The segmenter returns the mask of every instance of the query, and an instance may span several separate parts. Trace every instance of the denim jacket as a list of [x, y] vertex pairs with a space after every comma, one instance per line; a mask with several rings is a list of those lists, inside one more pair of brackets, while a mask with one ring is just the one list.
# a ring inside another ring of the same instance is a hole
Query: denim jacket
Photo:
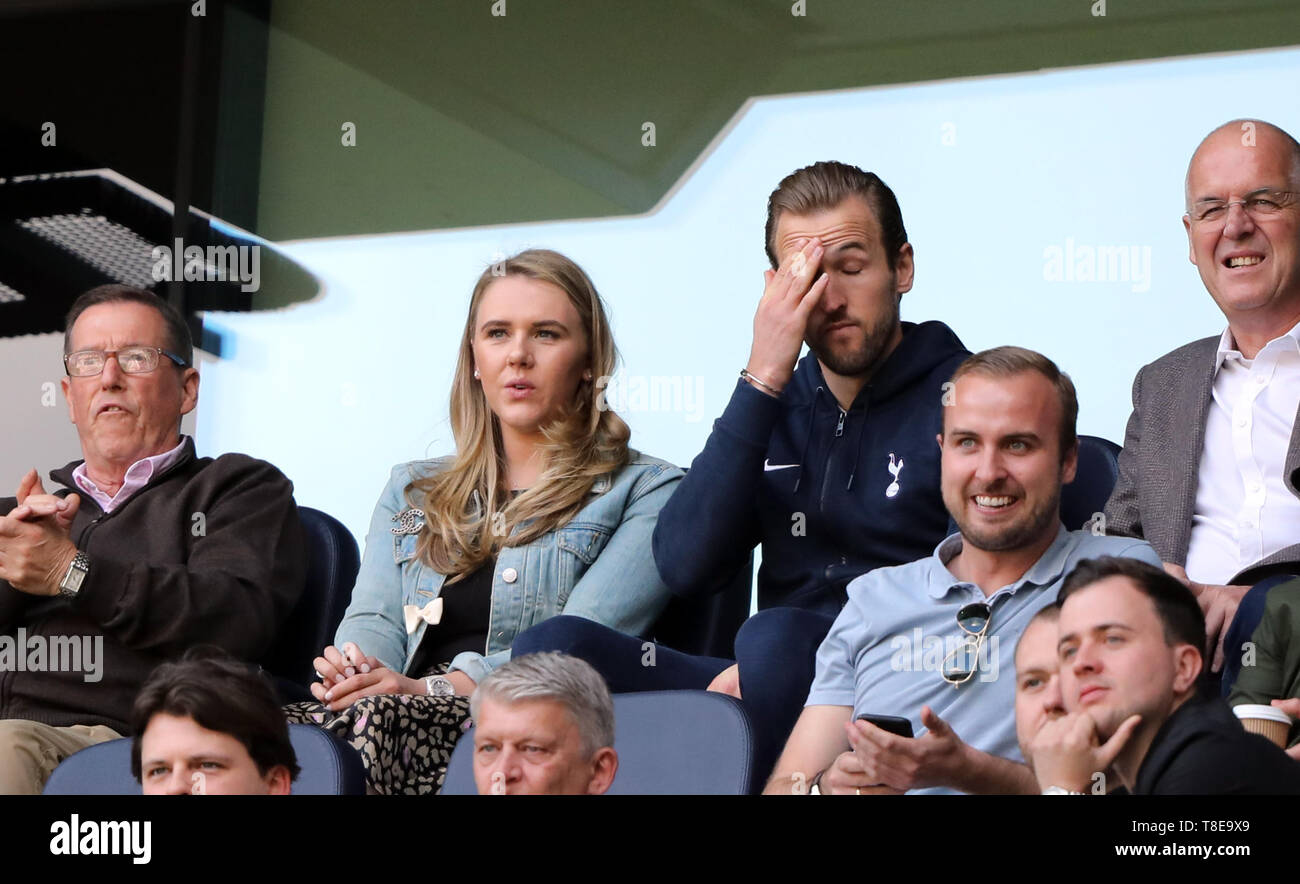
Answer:
[[[510, 658], [510, 647], [519, 632], [560, 613], [582, 616], [624, 633], [639, 635], [649, 631], [669, 600], [670, 592], [659, 576], [651, 551], [651, 537], [660, 511], [685, 473], [671, 464], [630, 450], [628, 464], [594, 483], [589, 502], [568, 524], [523, 546], [501, 548], [494, 569], [487, 643], [483, 653], [462, 652], [450, 664], [477, 682]], [[446, 578], [416, 557], [417, 534], [394, 532], [398, 515], [411, 509], [404, 492], [415, 479], [435, 473], [451, 463], [451, 457], [396, 465], [373, 513], [361, 566], [348, 608], [335, 636], [336, 648], [349, 640], [390, 668], [405, 674], [429, 625], [420, 620], [408, 635], [402, 610], [406, 604], [423, 608], [440, 594]]]

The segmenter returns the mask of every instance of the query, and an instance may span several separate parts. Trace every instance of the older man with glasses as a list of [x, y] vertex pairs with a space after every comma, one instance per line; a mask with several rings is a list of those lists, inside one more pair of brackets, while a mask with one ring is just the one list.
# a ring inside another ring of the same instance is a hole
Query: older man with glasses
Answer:
[[1206, 136], [1193, 154], [1186, 174], [1184, 223], [1192, 262], [1228, 325], [1222, 333], [1181, 346], [1139, 370], [1132, 387], [1133, 409], [1127, 428], [1117, 485], [1105, 509], [1108, 532], [1147, 539], [1164, 562], [1164, 568], [1193, 591], [1205, 615], [1209, 670], [1222, 673], [1222, 692], [1227, 695], [1244, 660], [1251, 660], [1246, 644], [1263, 614], [1269, 588], [1300, 572], [1300, 273], [1300, 142], [1267, 121], [1242, 119], [1227, 122]]
[[[877, 569], [848, 584], [848, 602], [817, 652], [817, 677], [766, 791], [771, 794], [874, 794], [907, 792], [1037, 793], [1036, 781], [1023, 762], [1015, 727], [1014, 645], [1037, 612], [1054, 600], [1063, 579], [1081, 559], [1105, 555], [1134, 557], [1158, 565], [1156, 554], [1146, 542], [1067, 531], [1060, 521], [1061, 486], [1075, 478], [1077, 397], [1071, 380], [1046, 356], [1016, 347], [1000, 347], [971, 356], [955, 372], [939, 437], [944, 503], [960, 531], [944, 540], [931, 556], [903, 566]], [[890, 716], [910, 719], [914, 738], [888, 731], [871, 720]]]
[[305, 577], [304, 541], [290, 481], [272, 465], [240, 454], [197, 458], [192, 440], [180, 433], [182, 416], [196, 408], [199, 383], [189, 331], [179, 313], [152, 292], [111, 284], [87, 291], [72, 306], [66, 323], [63, 389], [85, 458], [49, 474], [61, 488], [49, 493], [34, 469], [19, 480], [16, 497], [0, 499], [0, 793], [35, 793], [61, 759], [88, 745], [126, 734], [133, 697], [152, 669], [197, 644], [213, 644], [242, 659], [254, 662], [264, 655], [302, 591]]

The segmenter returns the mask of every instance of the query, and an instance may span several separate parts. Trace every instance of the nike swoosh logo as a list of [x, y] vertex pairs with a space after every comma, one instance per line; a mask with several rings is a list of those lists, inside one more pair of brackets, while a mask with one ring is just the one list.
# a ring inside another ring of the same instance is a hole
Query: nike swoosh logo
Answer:
[[774, 465], [770, 463], [770, 460], [765, 459], [764, 466], [764, 471], [771, 471], [792, 468], [799, 466], [798, 464], [780, 464]]

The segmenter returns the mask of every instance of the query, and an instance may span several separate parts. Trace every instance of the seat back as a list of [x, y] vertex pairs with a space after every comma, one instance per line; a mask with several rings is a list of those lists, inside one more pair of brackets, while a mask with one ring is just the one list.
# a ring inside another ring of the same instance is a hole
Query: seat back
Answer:
[[1074, 481], [1062, 487], [1061, 506], [1062, 521], [1068, 530], [1086, 529], [1094, 515], [1103, 511], [1118, 479], [1118, 455], [1122, 447], [1104, 438], [1084, 435], [1079, 435], [1078, 467]]
[[[657, 691], [614, 695], [616, 731], [615, 743], [620, 765], [608, 794], [638, 795], [659, 794], [749, 794], [754, 775], [753, 734], [749, 719], [740, 703], [727, 695], [702, 691]], [[458, 739], [441, 794], [477, 794], [472, 771], [473, 729]]]
[[667, 647], [692, 655], [734, 659], [734, 637], [750, 613], [752, 590], [753, 553], [721, 591], [712, 594], [690, 598], [673, 596], [651, 632], [653, 640]]
[[[315, 679], [312, 660], [331, 642], [348, 605], [359, 568], [360, 558], [356, 540], [342, 523], [324, 512], [307, 507], [298, 507], [305, 535], [308, 559], [306, 581], [303, 594], [285, 622], [275, 643], [264, 659], [262, 666], [279, 679], [282, 693], [287, 693], [282, 682], [287, 681], [304, 690]], [[284, 699], [310, 699], [310, 693], [299, 696], [289, 696]]]
[[[314, 726], [302, 724], [289, 724], [289, 734], [301, 771], [290, 792], [296, 795], [364, 795], [366, 791], [365, 772], [359, 755], [355, 750], [332, 735]], [[96, 744], [71, 755], [56, 768], [45, 785], [43, 795], [119, 795], [140, 794], [141, 788], [130, 771], [131, 740], [124, 738]]]

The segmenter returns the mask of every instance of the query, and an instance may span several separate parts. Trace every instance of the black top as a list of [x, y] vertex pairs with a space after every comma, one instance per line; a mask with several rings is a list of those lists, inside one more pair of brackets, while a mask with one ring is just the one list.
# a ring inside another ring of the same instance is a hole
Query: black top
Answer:
[[450, 585], [444, 584], [441, 593], [443, 601], [440, 623], [428, 626], [415, 653], [409, 672], [415, 677], [422, 677], [444, 671], [440, 664], [447, 664], [459, 653], [469, 651], [481, 654], [485, 652], [490, 618], [492, 590], [496, 561], [495, 556], [467, 576]]
[[1195, 695], [1177, 709], [1159, 730], [1140, 767], [1133, 794], [1265, 795], [1270, 794], [1300, 795], [1300, 764], [1264, 737], [1246, 732], [1237, 718], [1221, 699]]
[[[186, 437], [181, 457], [108, 515], [73, 483], [72, 473], [79, 460], [49, 474], [61, 487], [54, 494], [80, 493], [82, 502], [71, 527], [71, 540], [90, 557], [90, 569], [75, 599], [39, 596], [18, 591], [0, 578], [0, 636], [12, 642], [22, 629], [28, 642], [70, 639], [79, 649], [94, 646], [94, 658], [64, 649], [61, 665], [53, 665], [53, 656], [38, 668], [9, 665], [0, 672], [0, 718], [33, 720], [53, 726], [105, 725], [123, 734], [129, 733], [132, 704], [143, 683], [160, 663], [178, 658], [193, 645], [214, 643], [242, 661], [261, 661], [284, 648], [286, 618], [302, 596], [306, 577], [305, 537], [290, 481], [271, 464], [239, 454], [196, 458], [192, 438]], [[0, 515], [9, 513], [17, 503], [12, 497], [0, 499]], [[95, 660], [102, 678], [90, 679], [90, 660]]]

